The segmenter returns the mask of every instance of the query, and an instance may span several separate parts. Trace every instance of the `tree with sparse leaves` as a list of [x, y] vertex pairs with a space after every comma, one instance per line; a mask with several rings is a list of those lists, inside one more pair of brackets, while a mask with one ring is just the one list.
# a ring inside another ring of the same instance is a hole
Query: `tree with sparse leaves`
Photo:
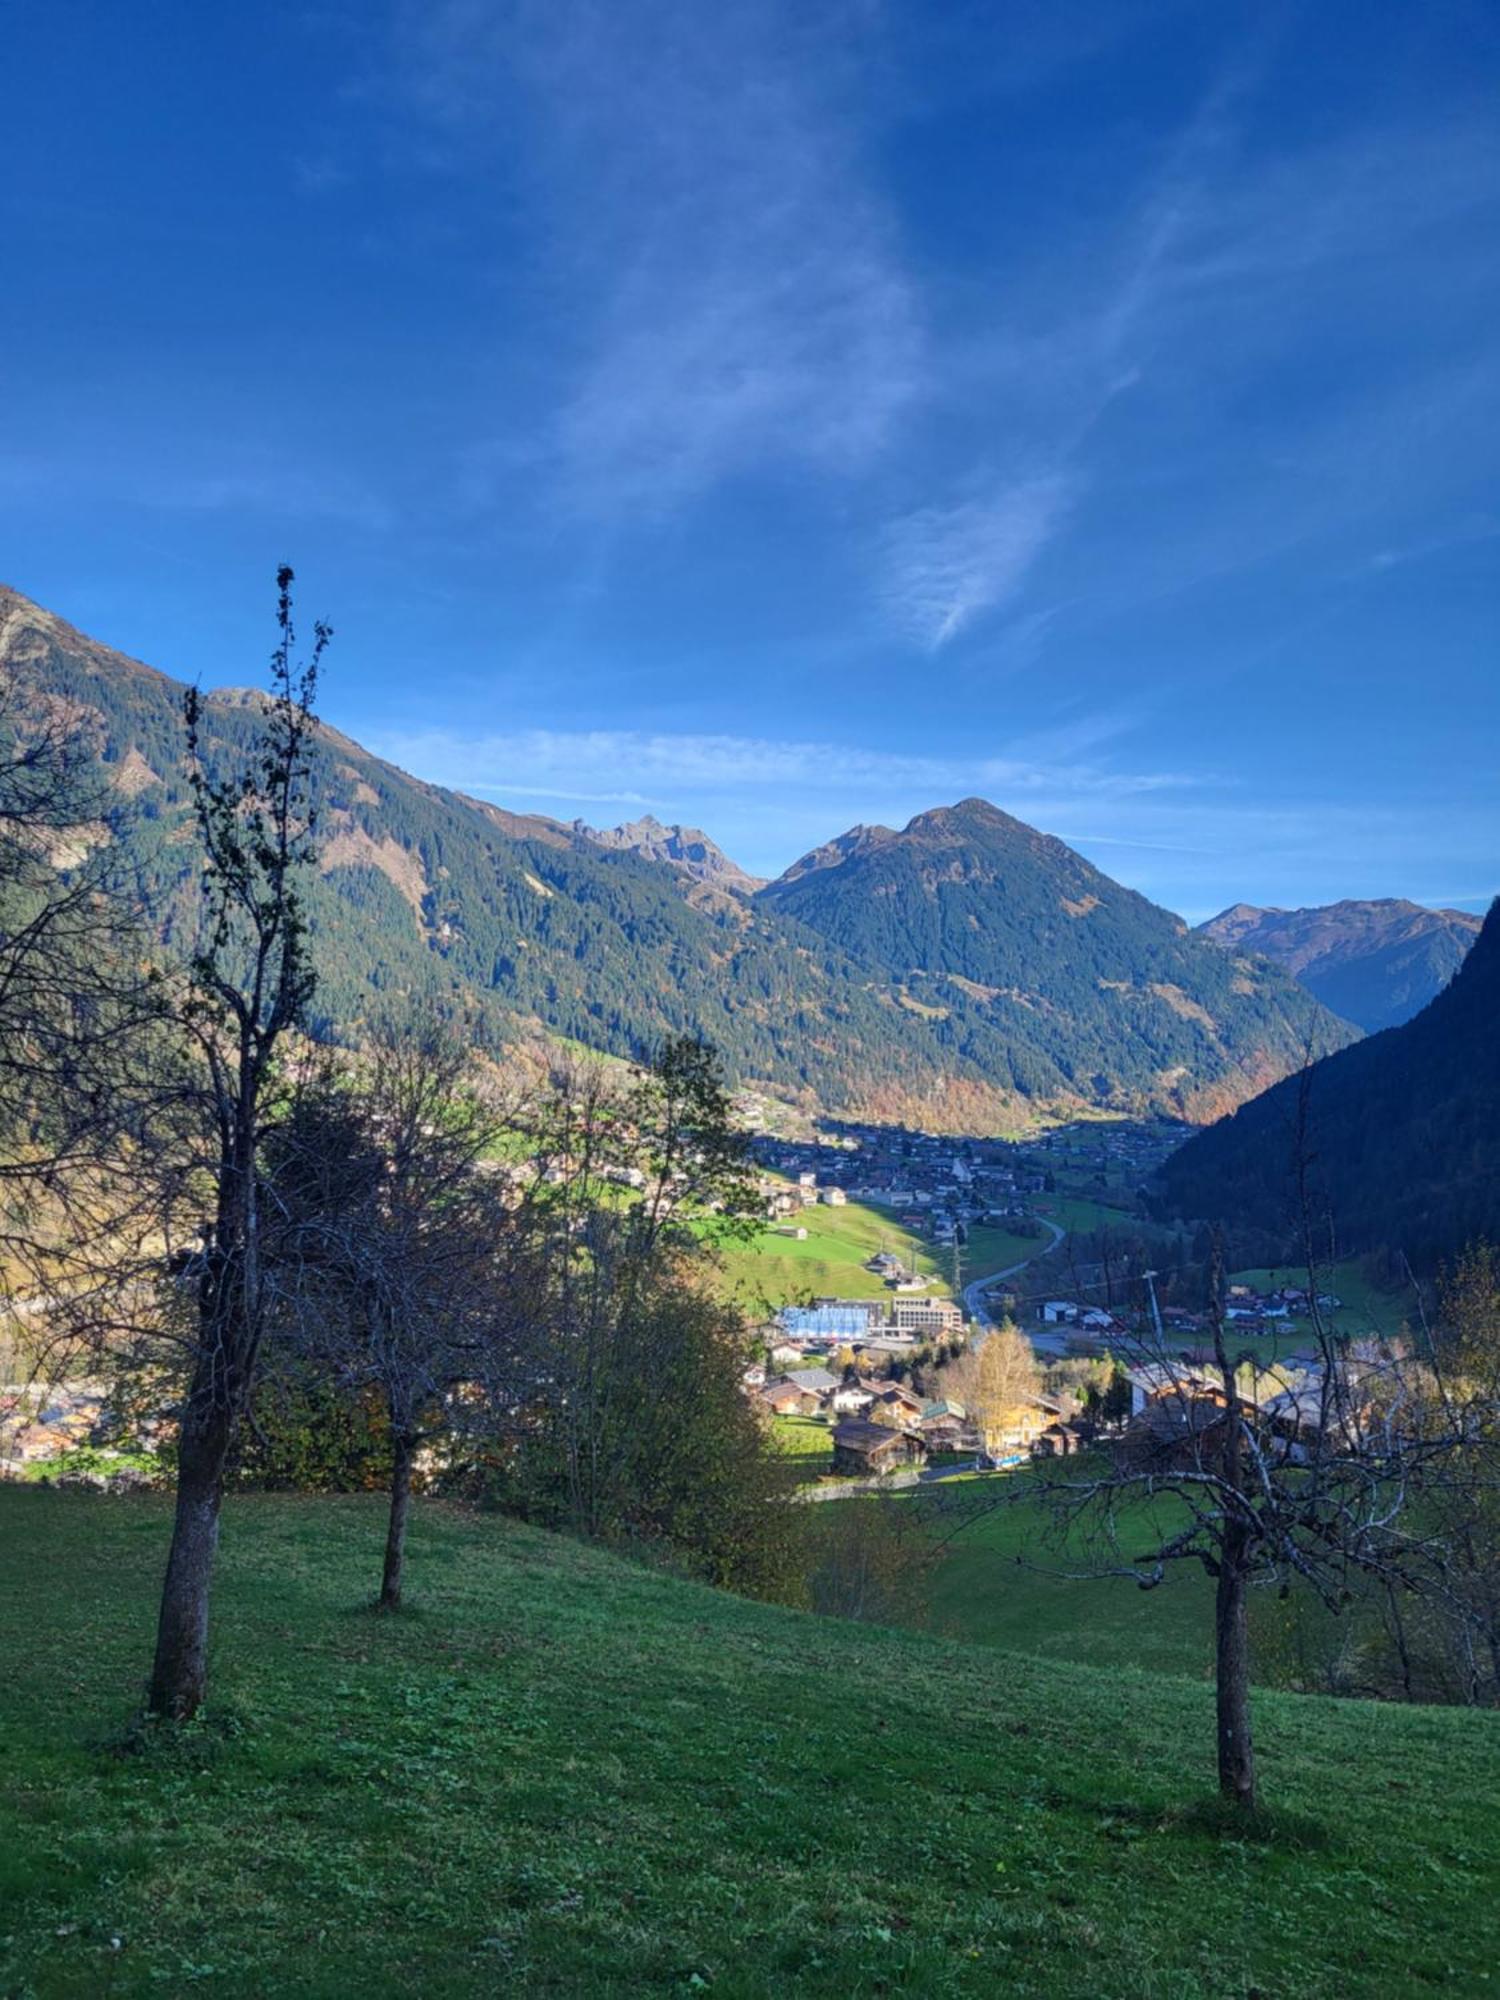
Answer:
[[305, 1262], [299, 1294], [284, 1313], [283, 1332], [295, 1360], [351, 1399], [376, 1396], [388, 1426], [391, 1460], [387, 1533], [378, 1606], [394, 1612], [402, 1601], [407, 1526], [414, 1475], [421, 1454], [501, 1435], [535, 1391], [537, 1286], [525, 1268], [529, 1240], [512, 1215], [507, 1186], [490, 1159], [517, 1108], [503, 1102], [457, 1034], [431, 1017], [381, 1025], [355, 1062], [326, 1071], [319, 1088], [305, 1093], [273, 1145], [276, 1195], [288, 1209], [304, 1215]]
[[201, 928], [185, 980], [172, 991], [172, 1020], [189, 1052], [176, 1110], [189, 1118], [202, 1150], [184, 1174], [179, 1203], [202, 1197], [201, 1239], [186, 1271], [192, 1292], [187, 1308], [188, 1380], [179, 1418], [176, 1503], [148, 1699], [153, 1715], [186, 1719], [198, 1709], [205, 1693], [210, 1592], [226, 1472], [238, 1430], [252, 1399], [265, 1340], [289, 1266], [272, 1251], [277, 1219], [267, 1206], [265, 1145], [288, 1087], [287, 1042], [304, 1021], [314, 984], [308, 949], [303, 883], [314, 861], [315, 813], [309, 794], [309, 749], [319, 668], [332, 632], [320, 621], [306, 663], [297, 664], [290, 567], [277, 572], [277, 639], [256, 757], [228, 775], [209, 769], [201, 756], [204, 708], [196, 688], [185, 697], [185, 719], [194, 819], [201, 859]]
[[1331, 1612], [1348, 1607], [1366, 1582], [1399, 1595], [1432, 1589], [1447, 1567], [1452, 1544], [1431, 1503], [1470, 1457], [1482, 1403], [1445, 1384], [1408, 1341], [1348, 1343], [1335, 1334], [1319, 1306], [1316, 1266], [1308, 1260], [1317, 1363], [1291, 1384], [1247, 1370], [1224, 1310], [1222, 1260], [1215, 1256], [1209, 1306], [1213, 1361], [1190, 1363], [1155, 1336], [1142, 1336], [1127, 1348], [1145, 1405], [1107, 1452], [1083, 1461], [1043, 1461], [1024, 1496], [1051, 1505], [1065, 1550], [1064, 1572], [1076, 1576], [1126, 1576], [1149, 1592], [1162, 1586], [1179, 1563], [1197, 1564], [1213, 1579], [1218, 1774], [1221, 1793], [1238, 1807], [1254, 1810], [1257, 1790], [1250, 1698], [1250, 1594], [1255, 1588], [1308, 1591]]

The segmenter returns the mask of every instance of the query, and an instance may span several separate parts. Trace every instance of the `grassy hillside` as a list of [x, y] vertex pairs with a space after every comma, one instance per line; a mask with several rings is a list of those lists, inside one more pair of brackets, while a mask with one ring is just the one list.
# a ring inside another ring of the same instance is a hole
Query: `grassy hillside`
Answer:
[[777, 1449], [795, 1462], [795, 1473], [799, 1483], [813, 1482], [830, 1472], [832, 1460], [831, 1426], [824, 1417], [776, 1416], [771, 1419], [771, 1437]]
[[941, 1251], [901, 1226], [889, 1212], [853, 1203], [841, 1207], [813, 1206], [791, 1219], [786, 1227], [806, 1227], [806, 1241], [778, 1233], [770, 1225], [748, 1243], [729, 1246], [721, 1252], [720, 1286], [753, 1313], [821, 1295], [863, 1299], [890, 1298], [882, 1277], [863, 1268], [868, 1259], [884, 1247], [933, 1280], [925, 1296], [948, 1296], [952, 1253]]
[[976, 1224], [968, 1227], [966, 1243], [960, 1249], [960, 1278], [964, 1284], [1045, 1253], [1051, 1242], [1046, 1232], [1026, 1238], [1000, 1226]]
[[236, 1499], [225, 1523], [212, 1723], [146, 1755], [110, 1751], [146, 1660], [166, 1503], [0, 1490], [0, 1576], [12, 1639], [0, 1708], [6, 1751], [0, 1786], [0, 1990], [44, 1999], [177, 1993], [283, 1996], [537, 1994], [1016, 1994], [1119, 2000], [1312, 2000], [1483, 1992], [1500, 1947], [1491, 1804], [1500, 1780], [1500, 1736], [1494, 1716], [1259, 1698], [1265, 1784], [1282, 1818], [1254, 1840], [1224, 1833], [1204, 1800], [1210, 1768], [1211, 1695], [1193, 1682], [1026, 1659], [755, 1607], [520, 1527], [422, 1507], [412, 1530], [413, 1615], [381, 1622], [364, 1611], [380, 1529], [375, 1502]]
[[[1320, 1284], [1341, 1301], [1340, 1307], [1326, 1315], [1334, 1330], [1353, 1339], [1369, 1333], [1392, 1337], [1414, 1318], [1415, 1308], [1410, 1291], [1389, 1292], [1371, 1283], [1362, 1271], [1360, 1260], [1352, 1259], [1323, 1267], [1319, 1273]], [[1247, 1269], [1231, 1274], [1231, 1283], [1247, 1283], [1259, 1291], [1270, 1291], [1285, 1285], [1306, 1285], [1306, 1271], [1293, 1265]], [[1310, 1319], [1291, 1320], [1287, 1333], [1281, 1336], [1283, 1352], [1297, 1345], [1305, 1346], [1312, 1328]]]
[[[720, 1254], [719, 1287], [753, 1315], [815, 1296], [889, 1300], [892, 1296], [880, 1275], [863, 1268], [876, 1250], [888, 1249], [932, 1281], [921, 1297], [944, 1298], [952, 1295], [953, 1251], [903, 1227], [889, 1211], [856, 1203], [837, 1208], [818, 1205], [793, 1218], [788, 1226], [808, 1228], [804, 1242], [767, 1228], [748, 1243], [728, 1246]], [[959, 1251], [960, 1283], [1008, 1268], [1047, 1249], [1047, 1236], [1023, 1237], [1001, 1227], [974, 1224]]]
[[[1050, 1545], [1045, 1515], [1018, 1500], [1017, 1479], [1004, 1478], [943, 1495], [931, 1529], [944, 1551], [925, 1588], [926, 1612], [934, 1630], [968, 1642], [1111, 1670], [1143, 1669], [1205, 1680], [1213, 1671], [1212, 1585], [1197, 1565], [1176, 1565], [1165, 1584], [1148, 1594], [1126, 1578], [1079, 1581], [1050, 1573], [1066, 1566], [1066, 1552]], [[1152, 1510], [1140, 1502], [1132, 1510], [1141, 1521], [1144, 1547], [1155, 1523], [1159, 1530], [1176, 1504], [1163, 1499]], [[980, 1494], [994, 1488], [1004, 1492], [1007, 1503], [963, 1522], [963, 1514], [981, 1503]], [[1081, 1566], [1086, 1554], [1076, 1543], [1072, 1553]], [[911, 1504], [893, 1496], [890, 1505]]]

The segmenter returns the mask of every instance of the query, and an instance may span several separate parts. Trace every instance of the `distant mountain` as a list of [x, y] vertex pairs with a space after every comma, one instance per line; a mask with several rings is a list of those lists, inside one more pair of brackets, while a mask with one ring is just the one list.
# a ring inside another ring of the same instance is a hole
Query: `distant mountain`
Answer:
[[1382, 899], [1291, 910], [1237, 904], [1201, 926], [1202, 932], [1230, 951], [1268, 956], [1291, 973], [1330, 1010], [1371, 1033], [1403, 1023], [1425, 1006], [1451, 979], [1478, 934], [1482, 918], [1462, 911], [1428, 908], [1400, 899]]
[[[979, 802], [923, 816], [902, 834], [871, 828], [832, 845], [760, 891], [696, 831], [641, 822], [604, 837], [542, 816], [517, 814], [420, 781], [322, 725], [312, 755], [322, 834], [319, 876], [309, 896], [322, 1034], [356, 1039], [375, 1012], [425, 997], [465, 1020], [482, 1044], [547, 1033], [618, 1054], [638, 1054], [672, 1031], [699, 1030], [718, 1045], [736, 1079], [802, 1106], [950, 1131], [1014, 1131], [1042, 1110], [1159, 1110], [1195, 1119], [1216, 1115], [1289, 1069], [1306, 1041], [1333, 1048], [1351, 1032], [1263, 960], [1241, 973], [1219, 950], [1053, 841]], [[194, 850], [183, 834], [188, 805], [178, 683], [93, 641], [17, 594], [0, 588], [0, 658], [90, 718], [102, 767], [122, 803], [124, 836], [160, 936], [185, 950], [196, 913]], [[224, 764], [244, 758], [261, 696], [231, 691], [205, 697], [208, 757]]]
[[610, 829], [596, 829], [580, 819], [573, 822], [573, 832], [608, 851], [627, 851], [678, 873], [687, 881], [700, 887], [733, 895], [749, 895], [764, 886], [764, 880], [750, 875], [736, 864], [701, 830], [676, 824], [667, 826], [649, 815]]
[[1293, 1179], [1301, 1131], [1321, 1243], [1327, 1241], [1329, 1221], [1340, 1253], [1390, 1246], [1428, 1264], [1482, 1234], [1500, 1243], [1500, 906], [1497, 900], [1452, 982], [1411, 1020], [1315, 1063], [1305, 1078], [1289, 1078], [1189, 1141], [1168, 1159], [1160, 1177], [1159, 1204], [1165, 1211], [1198, 1220], [1221, 1220], [1291, 1237], [1301, 1213]]
[[804, 857], [756, 897], [756, 906], [792, 918], [890, 979], [902, 1005], [954, 1024], [955, 1045], [964, 1047], [971, 1017], [1001, 1043], [1014, 1087], [1035, 1098], [1075, 1095], [1103, 1105], [1150, 1104], [1197, 1120], [1229, 1108], [1295, 1066], [1307, 1038], [1322, 1053], [1353, 1037], [1264, 960], [1238, 965], [1168, 912], [1108, 878], [1059, 840], [1038, 832], [981, 799], [916, 816], [901, 833], [882, 826], [860, 827]]

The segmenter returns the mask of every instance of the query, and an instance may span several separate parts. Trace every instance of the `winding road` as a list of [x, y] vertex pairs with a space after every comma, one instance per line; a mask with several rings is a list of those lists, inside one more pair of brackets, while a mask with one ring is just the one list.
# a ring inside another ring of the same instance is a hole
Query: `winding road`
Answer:
[[983, 1300], [983, 1293], [989, 1287], [1017, 1274], [1061, 1243], [1067, 1233], [1062, 1227], [1044, 1217], [1035, 1217], [1050, 1234], [1050, 1240], [1042, 1249], [1002, 1270], [978, 1277], [964, 1286], [962, 1293], [964, 1305], [977, 1326], [987, 1330], [996, 1324], [988, 1312]]

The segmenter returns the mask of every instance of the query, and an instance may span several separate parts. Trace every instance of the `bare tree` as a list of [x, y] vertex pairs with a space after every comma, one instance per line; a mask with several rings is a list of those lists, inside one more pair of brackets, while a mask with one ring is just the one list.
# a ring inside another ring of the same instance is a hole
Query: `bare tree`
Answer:
[[263, 1205], [264, 1146], [285, 1081], [286, 1038], [302, 1023], [314, 986], [301, 881], [315, 854], [308, 754], [319, 667], [332, 632], [320, 621], [308, 661], [296, 663], [290, 568], [277, 575], [277, 639], [258, 753], [246, 768], [225, 777], [207, 767], [202, 699], [191, 689], [184, 702], [193, 804], [202, 857], [202, 929], [185, 983], [173, 992], [173, 1017], [190, 1050], [190, 1066], [176, 1104], [206, 1140], [203, 1153], [172, 1198], [174, 1209], [203, 1196], [205, 1218], [191, 1273], [189, 1382], [180, 1415], [176, 1506], [148, 1698], [152, 1714], [183, 1719], [196, 1712], [205, 1691], [210, 1592], [226, 1465], [253, 1390], [281, 1274], [270, 1248], [272, 1222]]
[[127, 1235], [139, 1177], [124, 1170], [150, 1067], [144, 1060], [153, 1021], [153, 986], [118, 842], [122, 809], [98, 769], [103, 737], [87, 714], [34, 684], [22, 666], [0, 663], [0, 1315], [24, 1335], [24, 1366], [60, 1365], [72, 1346], [51, 1308], [56, 1299], [85, 1294], [90, 1262], [109, 1228], [118, 1241]]
[[1247, 1810], [1257, 1803], [1250, 1702], [1249, 1594], [1253, 1587], [1308, 1588], [1328, 1609], [1343, 1609], [1361, 1576], [1399, 1592], [1424, 1588], [1444, 1567], [1446, 1550], [1429, 1508], [1411, 1504], [1441, 1481], [1469, 1444], [1473, 1419], [1405, 1342], [1349, 1343], [1336, 1336], [1320, 1303], [1316, 1265], [1309, 1264], [1309, 1295], [1317, 1362], [1295, 1377], [1261, 1375], [1248, 1355], [1236, 1351], [1224, 1307], [1222, 1257], [1216, 1243], [1209, 1307], [1213, 1360], [1204, 1366], [1171, 1351], [1158, 1325], [1126, 1346], [1139, 1409], [1107, 1459], [1042, 1467], [1036, 1476], [1071, 1552], [1067, 1574], [1127, 1576], [1149, 1591], [1161, 1585], [1179, 1562], [1197, 1563], [1213, 1578], [1218, 1772], [1221, 1793]]
[[[1500, 1253], [1483, 1241], [1471, 1245], [1443, 1274], [1439, 1292], [1439, 1322], [1433, 1328], [1422, 1307], [1422, 1325], [1448, 1398], [1467, 1418], [1468, 1444], [1427, 1499], [1429, 1510], [1442, 1529], [1446, 1548], [1440, 1588], [1427, 1591], [1436, 1606], [1449, 1667], [1445, 1680], [1467, 1704], [1500, 1704]], [[1399, 1602], [1387, 1602], [1388, 1621], [1408, 1698], [1412, 1698], [1413, 1650]]]
[[300, 1215], [300, 1289], [285, 1300], [281, 1326], [295, 1352], [346, 1392], [378, 1394], [389, 1422], [392, 1454], [389, 1515], [379, 1607], [394, 1612], [401, 1604], [410, 1495], [418, 1457], [439, 1442], [503, 1432], [534, 1390], [536, 1286], [522, 1273], [529, 1242], [511, 1211], [508, 1190], [491, 1157], [518, 1113], [477, 1070], [456, 1032], [426, 1018], [380, 1029], [359, 1059], [305, 1095], [275, 1143], [277, 1197], [289, 1215]]

